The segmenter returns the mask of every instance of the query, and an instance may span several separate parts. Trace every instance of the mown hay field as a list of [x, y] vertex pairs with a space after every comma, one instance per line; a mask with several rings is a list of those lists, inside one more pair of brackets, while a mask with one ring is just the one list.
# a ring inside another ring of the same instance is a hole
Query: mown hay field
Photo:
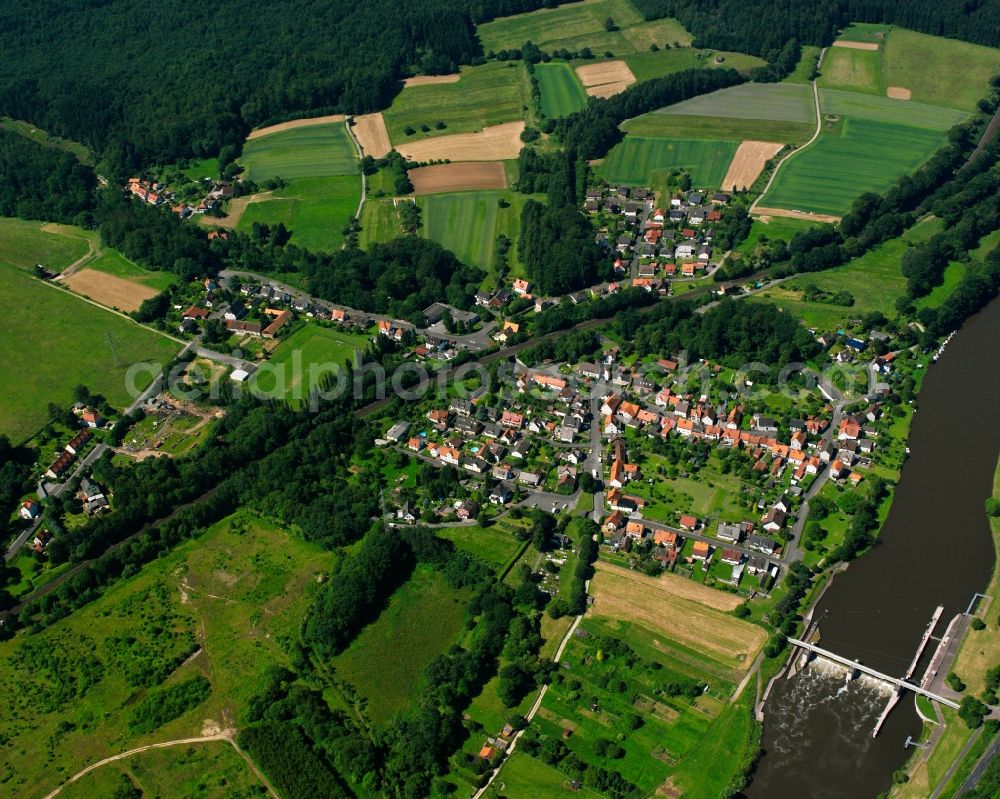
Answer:
[[739, 144], [734, 141], [712, 141], [693, 139], [674, 139], [628, 136], [625, 140], [614, 147], [597, 170], [608, 182], [635, 185], [648, 185], [656, 179], [655, 173], [670, 169], [681, 169], [689, 171], [694, 185], [707, 188], [720, 187]]
[[294, 178], [353, 175], [358, 175], [358, 162], [355, 149], [343, 122], [337, 122], [296, 127], [247, 140], [240, 161], [245, 166], [245, 177], [258, 182], [266, 179], [279, 177], [289, 180]]
[[567, 116], [586, 107], [587, 95], [577, 76], [566, 62], [553, 62], [548, 64], [538, 64], [535, 68], [535, 76], [538, 80], [541, 97], [541, 110], [546, 117], [555, 118]]
[[672, 115], [707, 116], [743, 119], [762, 119], [815, 124], [815, 108], [811, 87], [802, 84], [790, 83], [762, 84], [758, 83], [748, 83], [723, 89], [662, 108], [655, 113]]

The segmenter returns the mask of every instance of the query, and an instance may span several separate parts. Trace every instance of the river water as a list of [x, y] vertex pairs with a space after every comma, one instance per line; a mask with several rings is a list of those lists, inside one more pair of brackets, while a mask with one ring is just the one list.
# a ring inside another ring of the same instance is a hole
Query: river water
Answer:
[[[994, 550], [983, 501], [990, 495], [1000, 444], [1000, 299], [969, 319], [925, 377], [911, 431], [911, 456], [907, 461], [878, 545], [837, 576], [816, 610], [824, 647], [891, 675], [904, 674], [937, 604], [946, 607], [935, 633], [939, 636], [955, 614], [966, 609], [975, 592], [985, 589], [993, 570]], [[875, 740], [870, 735], [886, 701], [885, 687], [865, 677], [845, 685], [844, 671], [815, 661], [795, 676], [778, 682], [766, 704], [761, 759], [745, 797], [751, 799], [871, 799], [889, 788], [892, 773], [908, 759], [903, 747], [907, 734], [916, 736], [921, 727], [911, 695], [900, 702]], [[931, 640], [927, 656], [937, 643]]]

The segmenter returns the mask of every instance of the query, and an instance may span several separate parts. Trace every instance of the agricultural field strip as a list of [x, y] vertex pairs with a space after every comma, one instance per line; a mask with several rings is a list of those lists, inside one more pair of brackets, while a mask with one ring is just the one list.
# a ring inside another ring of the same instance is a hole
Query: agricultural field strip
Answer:
[[653, 114], [699, 116], [747, 119], [760, 119], [804, 123], [815, 123], [815, 110], [810, 86], [801, 84], [765, 84], [749, 83], [719, 90], [659, 109]]

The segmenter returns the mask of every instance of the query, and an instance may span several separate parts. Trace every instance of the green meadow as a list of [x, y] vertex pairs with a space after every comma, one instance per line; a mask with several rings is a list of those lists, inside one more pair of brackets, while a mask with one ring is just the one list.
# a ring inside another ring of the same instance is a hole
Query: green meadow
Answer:
[[802, 53], [800, 60], [795, 69], [790, 75], [785, 78], [783, 82], [789, 83], [810, 84], [812, 79], [811, 73], [822, 48], [815, 46], [805, 45], [801, 47]]
[[[391, 142], [395, 144], [426, 137], [478, 131], [485, 127], [524, 118], [528, 95], [528, 87], [525, 70], [520, 62], [490, 62], [479, 66], [462, 67], [460, 81], [444, 84], [433, 84], [404, 88], [383, 115]], [[408, 127], [413, 129], [413, 135], [405, 132]], [[445, 123], [443, 128], [438, 127], [438, 122]]]
[[535, 76], [538, 80], [541, 97], [541, 109], [544, 116], [551, 118], [567, 116], [586, 107], [587, 97], [582, 85], [571, 67], [566, 62], [553, 62], [546, 64], [538, 64], [535, 68]]
[[2, 117], [0, 121], [0, 127], [46, 146], [62, 150], [69, 153], [82, 163], [90, 165], [94, 164], [94, 155], [86, 146], [78, 142], [52, 135], [28, 122]]
[[653, 112], [628, 120], [620, 128], [632, 135], [642, 137], [685, 138], [738, 141], [750, 139], [783, 143], [798, 143], [807, 141], [814, 134], [815, 124], [784, 121], [666, 114]]
[[24, 269], [33, 269], [37, 263], [54, 272], [59, 272], [88, 253], [89, 249], [87, 235], [85, 231], [68, 226], [54, 225], [14, 218], [0, 218], [0, 263], [5, 263]]
[[522, 546], [511, 530], [502, 523], [497, 523], [485, 528], [476, 525], [447, 527], [438, 529], [437, 534], [441, 537], [452, 541], [457, 548], [464, 550], [499, 568], [508, 563]]
[[881, 55], [879, 51], [866, 50], [837, 47], [830, 47], [823, 59], [817, 84], [822, 88], [840, 89], [884, 96], [885, 86], [882, 78]]
[[358, 175], [357, 156], [344, 123], [328, 123], [295, 128], [247, 140], [240, 162], [245, 166], [245, 177], [257, 181], [278, 177], [290, 180], [294, 178]]
[[[922, 221], [908, 230], [899, 238], [888, 241], [844, 265], [820, 272], [795, 277], [748, 300], [753, 302], [764, 301], [771, 302], [802, 320], [809, 327], [820, 330], [833, 330], [847, 318], [853, 318], [877, 310], [889, 317], [896, 316], [895, 301], [905, 293], [906, 281], [901, 272], [902, 256], [908, 247], [926, 241], [944, 227], [940, 219], [933, 218]], [[845, 290], [854, 297], [855, 305], [847, 307], [803, 300], [803, 287], [812, 285], [831, 294]], [[955, 274], [946, 277], [946, 281], [955, 279]]]
[[820, 89], [821, 110], [824, 115], [845, 116], [945, 132], [969, 116], [961, 111], [912, 101], [903, 101], [855, 92], [832, 89]]
[[770, 84], [748, 83], [723, 89], [668, 106], [656, 112], [662, 114], [745, 119], [760, 119], [815, 124], [815, 109], [811, 88], [806, 85], [791, 83], [776, 83]]
[[654, 52], [648, 51], [625, 55], [623, 59], [639, 82], [662, 76], [670, 73], [693, 68], [721, 69], [730, 68], [742, 72], [747, 72], [754, 68], [765, 65], [765, 61], [757, 57], [741, 53], [727, 51], [701, 50], [691, 47], [673, 48], [668, 49], [660, 49]]
[[870, 44], [881, 44], [889, 32], [893, 30], [893, 26], [880, 23], [850, 23], [836, 38], [840, 40]]
[[[465, 263], [490, 270], [495, 262], [495, 242], [501, 233], [508, 237], [513, 245], [507, 256], [513, 269], [516, 262], [516, 243], [518, 238], [521, 210], [529, 197], [512, 192], [490, 191], [475, 191], [420, 196], [417, 201], [422, 210], [422, 235], [439, 243], [456, 254]], [[506, 208], [500, 208], [500, 200], [508, 204]]]
[[738, 146], [737, 141], [711, 141], [691, 139], [671, 139], [628, 136], [624, 141], [615, 146], [597, 170], [608, 182], [638, 185], [654, 182], [656, 172], [675, 168], [689, 171], [694, 185], [701, 187], [716, 187], [721, 184]]
[[334, 366], [344, 368], [347, 361], [354, 363], [356, 352], [367, 346], [368, 338], [363, 335], [347, 333], [334, 328], [322, 327], [315, 323], [307, 323], [286, 338], [282, 339], [267, 362], [251, 379], [253, 387], [269, 396], [279, 397], [298, 403], [307, 399], [311, 390], [319, 385], [320, 381], [331, 373]]
[[426, 565], [419, 565], [410, 580], [396, 591], [376, 621], [364, 628], [348, 649], [329, 662], [337, 678], [346, 681], [363, 700], [367, 717], [378, 726], [384, 725], [394, 713], [411, 707], [427, 666], [433, 658], [445, 653], [452, 644], [457, 642], [464, 629], [465, 608], [472, 593], [451, 588], [439, 572]]
[[247, 232], [255, 221], [272, 225], [282, 222], [292, 233], [291, 243], [305, 249], [328, 252], [336, 250], [343, 244], [343, 228], [357, 210], [361, 192], [360, 177], [351, 175], [294, 178], [285, 187], [273, 191], [268, 197], [248, 204], [238, 224], [238, 229]]
[[161, 292], [175, 285], [177, 281], [177, 275], [170, 272], [147, 270], [130, 261], [118, 252], [113, 250], [105, 250], [102, 254], [87, 263], [87, 268], [99, 271], [149, 287]]
[[[73, 387], [84, 383], [91, 391], [104, 395], [113, 406], [124, 408], [134, 397], [127, 388], [126, 373], [133, 364], [144, 362], [166, 364], [181, 348], [176, 341], [91, 304], [67, 291], [39, 281], [17, 268], [0, 263], [0, 301], [6, 309], [4, 325], [7, 332], [0, 340], [0, 358], [6, 366], [0, 373], [0, 432], [18, 441], [28, 438], [46, 422], [49, 402], [65, 405], [71, 403]], [[154, 375], [145, 373], [138, 378], [138, 391], [143, 390]]]
[[366, 248], [377, 242], [385, 242], [403, 235], [401, 223], [397, 209], [391, 199], [374, 199], [368, 198], [363, 206], [360, 221], [362, 229], [359, 238], [359, 243], [362, 248]]

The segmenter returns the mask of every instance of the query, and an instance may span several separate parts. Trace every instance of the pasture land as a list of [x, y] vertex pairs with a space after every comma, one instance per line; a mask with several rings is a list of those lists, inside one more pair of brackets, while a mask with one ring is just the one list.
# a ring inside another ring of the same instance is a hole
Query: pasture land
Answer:
[[[711, 589], [686, 578], [671, 574], [653, 577], [599, 561], [590, 590], [595, 599], [592, 611], [595, 617], [603, 617], [643, 626], [663, 636], [669, 641], [699, 653], [705, 657], [725, 665], [737, 674], [745, 673], [768, 638], [762, 628], [734, 617], [729, 613], [743, 601], [739, 596]], [[672, 612], [665, 613], [667, 606]]]
[[537, 64], [534, 75], [538, 79], [541, 96], [541, 109], [544, 116], [554, 119], [569, 115], [586, 107], [587, 97], [581, 82], [568, 64], [564, 62], [553, 62], [546, 64]]
[[[330, 571], [335, 556], [253, 516], [236, 514], [144, 567], [136, 576], [116, 582], [95, 601], [33, 635], [22, 634], [0, 645], [0, 675], [10, 684], [23, 686], [0, 707], [0, 715], [7, 738], [4, 759], [9, 778], [0, 788], [0, 796], [42, 796], [87, 765], [112, 754], [147, 743], [200, 735], [204, 728], [230, 725], [240, 719], [248, 699], [260, 691], [259, 681], [269, 666], [290, 664], [286, 648], [296, 639], [299, 625], [318, 587], [317, 576]], [[127, 727], [133, 708], [155, 686], [201, 674], [211, 682], [212, 692], [203, 703], [147, 735], [138, 735]], [[161, 782], [178, 789], [199, 774], [191, 768], [185, 775], [172, 765], [184, 747], [135, 763], [148, 763], [150, 784]], [[166, 789], [163, 796], [191, 795], [182, 790]], [[133, 760], [113, 766], [129, 768]]]
[[384, 118], [381, 112], [376, 112], [358, 116], [354, 118], [353, 133], [365, 155], [369, 155], [376, 159], [384, 157], [391, 149], [391, 145]]
[[881, 96], [885, 95], [885, 84], [882, 76], [881, 55], [878, 51], [836, 47], [828, 49], [820, 69], [820, 76], [817, 82], [819, 87], [854, 91]]
[[815, 126], [815, 110], [811, 87], [806, 85], [790, 83], [763, 84], [758, 83], [749, 83], [723, 89], [662, 108], [655, 112], [659, 114], [746, 119], [761, 119], [811, 124]]
[[470, 591], [452, 589], [439, 572], [426, 565], [418, 565], [411, 579], [396, 591], [376, 621], [364, 628], [347, 650], [331, 660], [331, 664], [337, 677], [349, 683], [365, 702], [365, 714], [380, 728], [396, 713], [412, 706], [423, 678], [423, 672], [432, 659], [446, 652], [464, 630], [465, 607], [471, 595]]
[[248, 799], [263, 790], [263, 785], [240, 755], [226, 741], [212, 741], [193, 745], [151, 750], [139, 753], [121, 761], [110, 763], [86, 775], [60, 792], [59, 799], [89, 799], [114, 796], [124, 774], [141, 791], [143, 796], [182, 796], [191, 799]]
[[526, 124], [522, 120], [495, 125], [473, 133], [461, 133], [424, 139], [407, 143], [397, 144], [396, 149], [409, 160], [420, 162], [438, 160], [469, 161], [491, 161], [517, 158], [522, 147], [521, 136]]
[[163, 291], [176, 284], [178, 276], [170, 272], [160, 271], [150, 271], [132, 262], [116, 251], [112, 250], [105, 250], [101, 255], [86, 264], [87, 270], [95, 270], [154, 289], [158, 292]]
[[815, 143], [792, 157], [779, 171], [769, 191], [761, 200], [762, 206], [837, 215], [846, 213], [857, 196], [866, 191], [879, 192], [890, 187], [900, 175], [913, 171], [928, 159], [946, 138], [940, 131], [860, 118], [845, 118], [831, 131], [824, 131]]
[[362, 229], [359, 238], [359, 245], [365, 249], [375, 242], [387, 242], [404, 234], [397, 208], [391, 199], [367, 199], [363, 207], [360, 221]]
[[495, 780], [485, 795], [489, 799], [504, 797], [511, 799], [528, 799], [545, 796], [549, 799], [569, 799], [574, 796], [583, 799], [596, 799], [602, 795], [586, 787], [576, 788], [571, 787], [571, 780], [556, 769], [547, 765], [535, 757], [516, 751], [503, 765], [502, 775]]
[[813, 69], [821, 52], [821, 48], [809, 45], [805, 45], [801, 47], [802, 53], [800, 60], [793, 72], [785, 78], [783, 82], [790, 83], [808, 84], [811, 83]]
[[[895, 300], [905, 293], [906, 280], [901, 273], [902, 255], [909, 247], [927, 240], [943, 228], [942, 220], [931, 218], [918, 223], [898, 238], [879, 245], [867, 253], [841, 266], [824, 271], [796, 277], [747, 300], [771, 302], [800, 319], [809, 327], [824, 330], [833, 330], [847, 318], [856, 318], [872, 311], [881, 311], [888, 317], [896, 317]], [[803, 289], [811, 285], [831, 294], [848, 291], [855, 299], [853, 306], [847, 307], [815, 302], [808, 302], [803, 299]]]
[[[143, 362], [165, 364], [181, 349], [177, 341], [95, 306], [64, 290], [37, 280], [17, 268], [0, 264], [0, 302], [7, 309], [4, 322], [7, 334], [0, 338], [0, 358], [6, 367], [0, 371], [0, 434], [9, 435], [15, 442], [26, 439], [46, 422], [48, 403], [71, 404], [73, 387], [84, 383], [92, 392], [104, 395], [112, 405], [124, 409], [134, 398], [127, 385], [126, 374], [132, 364]], [[141, 375], [141, 384], [134, 387], [140, 392], [154, 376], [150, 373]]]
[[[509, 254], [512, 266], [515, 261], [521, 210], [529, 197], [511, 192], [483, 191], [428, 195], [417, 199], [423, 214], [422, 235], [439, 243], [456, 254], [465, 263], [490, 270], [494, 263], [494, 248], [497, 237], [502, 233], [515, 243]], [[500, 207], [501, 199], [509, 205], [505, 208]]]
[[23, 269], [33, 269], [38, 263], [53, 272], [60, 272], [68, 266], [86, 255], [91, 250], [87, 232], [70, 226], [54, 225], [14, 218], [0, 218], [0, 263], [5, 263]]
[[247, 140], [251, 140], [276, 133], [279, 133], [299, 128], [334, 123], [341, 123], [345, 121], [345, 117], [342, 113], [324, 116], [296, 119], [256, 129], [250, 132], [247, 136]]
[[886, 85], [910, 88], [914, 101], [957, 109], [968, 112], [975, 112], [978, 100], [985, 96], [990, 79], [1000, 71], [1000, 49], [894, 28], [887, 38], [882, 50], [883, 70]]
[[249, 231], [255, 221], [272, 225], [282, 222], [292, 233], [291, 242], [305, 249], [329, 252], [339, 249], [343, 241], [343, 228], [356, 211], [359, 203], [361, 190], [360, 176], [353, 175], [301, 178], [290, 180], [287, 186], [262, 195], [256, 195], [246, 203], [236, 225], [239, 230]]
[[181, 170], [184, 175], [193, 181], [200, 181], [205, 178], [209, 178], [214, 180], [219, 178], [218, 158], [203, 158], [201, 159], [192, 159], [188, 161], [188, 165]]
[[740, 189], [750, 187], [761, 173], [767, 160], [773, 157], [784, 146], [779, 143], [749, 140], [741, 142], [722, 182], [722, 189]]
[[[741, 72], [747, 72], [756, 67], [764, 66], [766, 62], [757, 57], [741, 53], [727, 51], [701, 50], [689, 47], [671, 48], [652, 52], [648, 51], [624, 55], [624, 60], [638, 81], [643, 81], [691, 68], [719, 69], [731, 68]], [[722, 58], [721, 63], [716, 60]]]
[[308, 323], [280, 342], [269, 359], [251, 378], [251, 385], [266, 395], [288, 400], [294, 404], [307, 400], [311, 390], [319, 385], [322, 379], [333, 373], [334, 367], [345, 368], [345, 362], [355, 363], [355, 353], [366, 346], [368, 339], [364, 335], [351, 334], [332, 328], [322, 327], [315, 323]]
[[750, 232], [746, 239], [737, 246], [735, 252], [745, 254], [752, 254], [757, 246], [763, 241], [772, 241], [780, 239], [789, 242], [795, 234], [815, 226], [803, 220], [778, 217], [764, 217], [754, 217]]
[[413, 195], [471, 190], [502, 190], [507, 188], [505, 168], [503, 162], [454, 162], [454, 163], [431, 165], [410, 170], [408, 174], [413, 187]]
[[710, 141], [694, 139], [674, 139], [627, 136], [625, 140], [614, 147], [598, 169], [599, 174], [611, 183], [638, 185], [648, 185], [657, 180], [656, 173], [671, 169], [684, 169], [690, 172], [693, 184], [702, 187], [720, 187], [738, 146], [738, 141]]
[[880, 23], [852, 23], [837, 36], [837, 42], [874, 45], [879, 45], [885, 40], [890, 31], [894, 30], [894, 26]]
[[84, 268], [63, 279], [62, 284], [76, 292], [112, 309], [128, 312], [136, 311], [144, 301], [157, 295], [159, 290], [105, 272], [89, 268]]
[[737, 141], [753, 139], [786, 143], [798, 143], [807, 141], [814, 133], [815, 123], [804, 123], [770, 120], [745, 119], [704, 116], [675, 115], [652, 112], [626, 121], [621, 128], [630, 134], [637, 136]]
[[442, 527], [436, 531], [438, 536], [452, 541], [458, 549], [462, 549], [499, 568], [507, 564], [523, 544], [515, 538], [513, 531], [502, 523], [498, 523], [486, 528], [477, 525]]
[[882, 122], [891, 123], [944, 132], [965, 119], [968, 114], [952, 109], [929, 105], [914, 101], [902, 101], [890, 98], [833, 89], [820, 89], [821, 112], [825, 115], [845, 116]]
[[354, 146], [343, 122], [300, 126], [248, 140], [239, 162], [245, 166], [245, 176], [251, 180], [258, 181], [279, 177], [289, 180], [297, 178], [354, 175], [358, 175], [358, 161]]
[[[383, 114], [390, 142], [402, 152], [401, 145], [426, 138], [479, 131], [487, 127], [524, 118], [524, 107], [527, 103], [527, 83], [522, 62], [490, 62], [479, 66], [463, 67], [459, 82], [418, 85], [404, 89]], [[406, 128], [411, 128], [414, 133], [406, 134]], [[438, 128], [439, 121], [446, 127]]]

